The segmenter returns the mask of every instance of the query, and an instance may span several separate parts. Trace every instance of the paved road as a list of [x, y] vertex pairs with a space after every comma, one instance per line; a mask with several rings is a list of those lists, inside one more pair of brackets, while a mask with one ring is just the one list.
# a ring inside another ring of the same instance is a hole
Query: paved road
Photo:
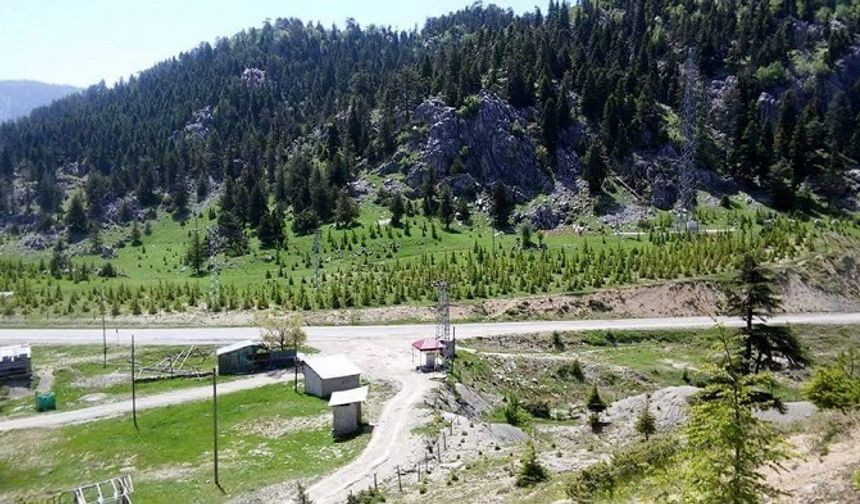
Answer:
[[[602, 330], [611, 329], [660, 329], [709, 327], [717, 323], [730, 327], [739, 327], [742, 321], [734, 317], [672, 317], [668, 318], [651, 318], [557, 321], [496, 322], [455, 324], [457, 338], [464, 338], [533, 332]], [[221, 344], [259, 337], [259, 330], [253, 327], [217, 328], [151, 328], [121, 329], [116, 333], [108, 333], [108, 344], [129, 344], [132, 332], [138, 345], [152, 345]], [[393, 339], [407, 341], [432, 336], [435, 328], [432, 324], [410, 324], [406, 325], [361, 326], [312, 326], [307, 328], [310, 343], [366, 339]], [[102, 333], [100, 329], [0, 329], [0, 345], [19, 343], [44, 344], [102, 344]], [[809, 313], [779, 315], [767, 320], [771, 325], [848, 324], [860, 324], [860, 313]]]
[[[33, 428], [46, 428], [85, 422], [129, 413], [133, 410], [131, 399], [80, 409], [0, 421], [0, 433], [13, 430]], [[211, 385], [185, 389], [137, 398], [137, 410], [142, 410], [179, 404], [192, 401], [207, 399], [211, 397], [212, 389]], [[287, 376], [263, 374], [219, 384], [218, 389], [219, 395], [261, 387], [267, 385], [291, 381], [291, 375]]]

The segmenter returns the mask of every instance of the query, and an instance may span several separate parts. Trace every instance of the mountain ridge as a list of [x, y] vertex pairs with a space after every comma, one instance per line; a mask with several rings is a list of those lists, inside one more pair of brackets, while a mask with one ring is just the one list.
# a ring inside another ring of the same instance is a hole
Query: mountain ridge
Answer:
[[[698, 104], [696, 166], [765, 196], [781, 209], [853, 206], [842, 178], [857, 168], [860, 79], [860, 46], [856, 37], [859, 15], [845, 0], [684, 4], [669, 0], [550, 3], [547, 11], [517, 15], [494, 6], [474, 6], [428, 21], [421, 30], [403, 31], [349, 24], [343, 29], [326, 29], [293, 19], [280, 19], [180, 54], [115, 87], [94, 86], [14, 124], [0, 126], [0, 170], [8, 197], [0, 199], [0, 219], [30, 213], [30, 225], [61, 214], [78, 191], [91, 221], [104, 224], [109, 205], [126, 205], [139, 215], [154, 205], [184, 213], [192, 199], [204, 199], [212, 187], [234, 191], [218, 203], [236, 216], [239, 225], [258, 230], [272, 200], [280, 213], [305, 214], [307, 224], [332, 221], [339, 194], [365, 173], [391, 170], [401, 188], [433, 211], [446, 190], [468, 203], [493, 191], [519, 203], [554, 190], [555, 183], [541, 183], [538, 192], [529, 184], [565, 178], [569, 187], [599, 196], [608, 175], [616, 176], [659, 208], [671, 208], [679, 196], [677, 169], [684, 139], [681, 124], [685, 58], [694, 47]], [[463, 141], [459, 127], [490, 104], [515, 111]], [[420, 120], [421, 108], [435, 100], [449, 109], [442, 129]], [[503, 152], [482, 149], [505, 137], [512, 147]]]
[[55, 100], [63, 98], [73, 93], [81, 91], [81, 89], [70, 85], [48, 83], [26, 79], [0, 80], [0, 123], [26, 116], [35, 108], [48, 105]]

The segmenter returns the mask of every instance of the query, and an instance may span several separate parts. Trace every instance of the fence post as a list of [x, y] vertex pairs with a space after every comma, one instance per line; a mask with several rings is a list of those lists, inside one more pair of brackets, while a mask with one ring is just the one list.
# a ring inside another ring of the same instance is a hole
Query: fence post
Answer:
[[375, 472], [373, 477], [374, 479], [374, 490], [377, 491], [378, 491], [378, 488], [377, 475]]
[[401, 477], [401, 472], [399, 466], [400, 465], [396, 466], [398, 483], [399, 490], [402, 494], [403, 491]]

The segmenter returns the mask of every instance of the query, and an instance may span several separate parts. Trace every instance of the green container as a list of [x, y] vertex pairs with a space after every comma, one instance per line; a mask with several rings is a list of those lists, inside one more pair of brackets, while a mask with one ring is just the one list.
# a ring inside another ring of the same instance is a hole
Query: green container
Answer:
[[42, 412], [56, 409], [56, 397], [54, 392], [50, 392], [45, 394], [36, 393], [35, 398], [35, 408], [37, 412]]

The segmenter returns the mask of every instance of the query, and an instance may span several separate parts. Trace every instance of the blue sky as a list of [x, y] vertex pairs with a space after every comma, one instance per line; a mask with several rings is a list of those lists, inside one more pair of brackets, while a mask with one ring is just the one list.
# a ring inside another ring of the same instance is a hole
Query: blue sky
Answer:
[[[260, 25], [266, 18], [291, 17], [322, 22], [326, 27], [334, 23], [342, 26], [345, 19], [352, 17], [363, 26], [375, 24], [407, 29], [422, 24], [427, 17], [443, 14], [471, 4], [471, 0], [148, 0], [0, 0], [0, 79], [28, 79], [81, 86], [93, 84], [103, 79], [110, 84], [205, 41], [213, 42], [218, 36], [229, 36], [244, 28]], [[497, 0], [492, 3], [519, 13], [533, 9], [538, 4], [545, 11], [547, 0]]]

